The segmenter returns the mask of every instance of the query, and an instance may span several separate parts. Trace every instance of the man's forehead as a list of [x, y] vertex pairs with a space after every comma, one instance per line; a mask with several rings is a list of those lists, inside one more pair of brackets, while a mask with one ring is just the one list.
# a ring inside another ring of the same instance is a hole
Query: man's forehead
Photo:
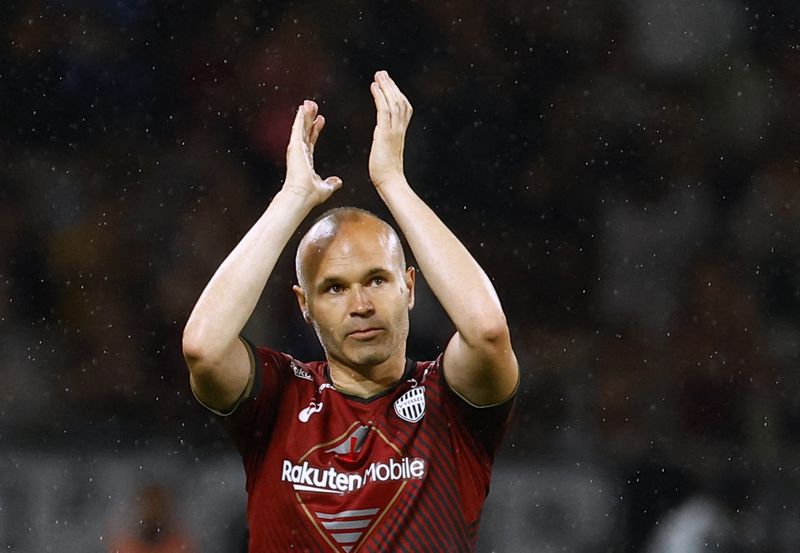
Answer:
[[333, 245], [342, 248], [347, 248], [365, 241], [373, 241], [390, 242], [390, 236], [394, 234], [393, 230], [383, 221], [374, 217], [360, 216], [355, 218], [336, 222], [332, 220], [322, 220], [317, 223], [308, 231], [301, 244], [301, 248], [305, 246], [311, 251], [318, 252], [324, 251]]
[[305, 246], [304, 257], [318, 257], [322, 260], [335, 262], [341, 259], [364, 255], [382, 257], [391, 257], [395, 252], [396, 247], [393, 233], [384, 226], [373, 222], [358, 222], [348, 222], [341, 224], [335, 232], [321, 232], [312, 236]]
[[306, 279], [324, 278], [328, 275], [320, 275], [320, 269], [339, 271], [347, 268], [348, 264], [358, 261], [369, 261], [372, 268], [387, 265], [386, 270], [393, 269], [396, 264], [403, 264], [402, 250], [397, 237], [393, 230], [380, 219], [369, 217], [360, 218], [341, 222], [336, 225], [328, 221], [320, 221], [304, 238], [299, 254], [302, 270]]
[[302, 248], [304, 245], [322, 247], [326, 241], [330, 241], [337, 233], [340, 225], [330, 217], [319, 221], [312, 226], [307, 232], [303, 239], [300, 247]]

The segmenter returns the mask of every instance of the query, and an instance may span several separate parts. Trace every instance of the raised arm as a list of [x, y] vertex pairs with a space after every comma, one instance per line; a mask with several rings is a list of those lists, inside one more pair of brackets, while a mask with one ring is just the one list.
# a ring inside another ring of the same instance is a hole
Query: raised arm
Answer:
[[370, 87], [378, 111], [369, 163], [370, 178], [403, 232], [426, 280], [458, 330], [446, 348], [444, 359], [444, 375], [452, 388], [470, 402], [477, 405], [491, 405], [508, 399], [516, 387], [519, 376], [518, 365], [511, 346], [509, 330], [499, 299], [488, 277], [467, 250], [438, 217], [412, 190], [405, 177], [403, 169], [403, 153], [405, 136], [412, 112], [411, 105], [385, 71], [379, 71]]
[[299, 225], [313, 207], [325, 201], [341, 184], [339, 177], [330, 177], [324, 180], [315, 172], [313, 165], [314, 146], [325, 122], [314, 102], [306, 101], [298, 109], [287, 150], [287, 169], [285, 182], [266, 210], [219, 267], [203, 291], [190, 316], [183, 333], [183, 353], [190, 371], [191, 385], [199, 400], [211, 408], [222, 411], [229, 410], [245, 390], [249, 380], [250, 368], [249, 355], [239, 336], [254, 309], [280, 254]]

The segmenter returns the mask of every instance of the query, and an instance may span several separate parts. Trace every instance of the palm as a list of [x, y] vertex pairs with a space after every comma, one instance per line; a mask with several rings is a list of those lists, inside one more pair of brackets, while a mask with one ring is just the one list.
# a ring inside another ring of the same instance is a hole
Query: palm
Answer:
[[303, 105], [299, 107], [293, 126], [290, 140], [287, 150], [287, 169], [285, 186], [300, 192], [312, 198], [316, 204], [321, 203], [328, 199], [333, 192], [341, 186], [341, 179], [333, 176], [323, 180], [314, 168], [314, 147], [325, 122], [324, 116], [317, 114], [318, 108], [315, 102], [305, 101]]

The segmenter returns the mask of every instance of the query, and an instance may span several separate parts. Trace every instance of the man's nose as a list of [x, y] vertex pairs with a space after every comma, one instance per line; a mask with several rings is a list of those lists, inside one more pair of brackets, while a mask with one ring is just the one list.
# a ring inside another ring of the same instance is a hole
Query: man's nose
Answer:
[[351, 301], [350, 306], [350, 312], [351, 316], [370, 316], [374, 311], [374, 307], [369, 294], [362, 286], [355, 286], [350, 297]]

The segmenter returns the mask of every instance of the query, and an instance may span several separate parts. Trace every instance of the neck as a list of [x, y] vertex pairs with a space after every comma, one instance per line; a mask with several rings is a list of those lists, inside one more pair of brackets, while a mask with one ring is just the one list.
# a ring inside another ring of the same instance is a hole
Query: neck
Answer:
[[350, 366], [330, 356], [327, 357], [331, 379], [336, 389], [349, 395], [364, 398], [369, 398], [395, 385], [402, 377], [405, 371], [405, 347], [402, 347], [386, 361], [377, 365], [365, 366]]

